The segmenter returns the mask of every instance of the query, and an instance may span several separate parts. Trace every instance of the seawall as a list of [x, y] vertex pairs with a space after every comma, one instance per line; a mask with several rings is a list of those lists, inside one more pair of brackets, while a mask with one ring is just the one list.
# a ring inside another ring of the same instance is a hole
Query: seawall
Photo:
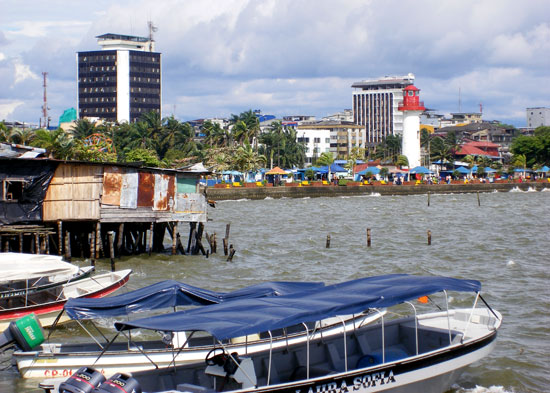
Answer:
[[550, 182], [525, 182], [521, 183], [494, 183], [462, 184], [410, 185], [374, 185], [352, 186], [332, 186], [276, 187], [256, 187], [206, 188], [206, 196], [210, 201], [247, 199], [284, 198], [324, 197], [353, 196], [374, 194], [387, 195], [410, 195], [431, 193], [436, 194], [468, 193], [500, 191], [507, 192], [513, 189], [518, 189], [524, 191], [533, 190], [540, 191], [546, 188], [550, 188]]

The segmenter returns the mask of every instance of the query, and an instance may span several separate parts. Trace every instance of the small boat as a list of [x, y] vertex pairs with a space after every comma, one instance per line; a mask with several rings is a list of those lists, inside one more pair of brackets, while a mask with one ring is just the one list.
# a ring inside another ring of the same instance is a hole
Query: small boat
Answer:
[[61, 256], [36, 254], [14, 253], [9, 252], [7, 253], [0, 253], [0, 272], [2, 272], [0, 279], [0, 299], [5, 299], [15, 297], [26, 297], [33, 293], [56, 286], [88, 277], [94, 269], [93, 267], [80, 267], [63, 261]]
[[[217, 346], [207, 353], [203, 362], [139, 371], [132, 374], [117, 373], [107, 379], [91, 365], [80, 369], [58, 386], [47, 380], [39, 385], [47, 391], [89, 392], [97, 387], [97, 392], [114, 392], [121, 385], [125, 391], [206, 393], [215, 391], [253, 393], [267, 392], [296, 393], [327, 392], [336, 393], [353, 392], [446, 392], [457, 379], [464, 368], [488, 355], [496, 344], [497, 332], [501, 324], [501, 315], [490, 307], [480, 295], [481, 285], [478, 281], [449, 278], [396, 274], [361, 279], [328, 286], [294, 295], [240, 300], [115, 324], [116, 329], [123, 334], [135, 329], [180, 332], [206, 332], [216, 338]], [[359, 312], [368, 308], [373, 312], [388, 307], [388, 317], [381, 317], [376, 323], [344, 328], [339, 335], [309, 337], [297, 343], [246, 354], [233, 353], [223, 341], [260, 332], [272, 332], [286, 327]], [[464, 304], [465, 291], [474, 299], [471, 307], [450, 309], [447, 291], [453, 291], [453, 302]], [[437, 312], [429, 311], [431, 305], [437, 305]]]
[[[49, 327], [55, 321], [66, 302], [72, 298], [93, 298], [102, 297], [112, 293], [127, 283], [131, 273], [130, 269], [101, 274], [87, 278], [42, 290], [31, 294], [25, 298], [15, 297], [4, 299], [0, 299], [0, 331], [5, 331], [8, 327], [9, 323], [31, 313], [35, 314], [43, 327]], [[69, 320], [68, 316], [59, 320], [59, 323]]]
[[[13, 357], [22, 378], [46, 378], [67, 377], [80, 368], [92, 363], [104, 373], [112, 373], [116, 371], [133, 372], [158, 367], [165, 367], [174, 362], [178, 364], [191, 363], [202, 360], [213, 344], [212, 337], [191, 337], [186, 342], [183, 334], [170, 335], [169, 340], [151, 339], [129, 343], [125, 340], [111, 343], [107, 349], [108, 342], [101, 343], [93, 336], [94, 342], [82, 343], [43, 343], [37, 350], [21, 351], [14, 351]], [[292, 293], [296, 294], [305, 291], [322, 287], [325, 283], [315, 282], [267, 282], [253, 285], [231, 292], [218, 292], [196, 287], [173, 280], [166, 280], [142, 288], [119, 295], [100, 299], [71, 299], [64, 305], [64, 313], [80, 325], [84, 319], [93, 324], [95, 319], [102, 319], [128, 315], [132, 313], [186, 306], [203, 306], [221, 303], [238, 299], [280, 296]], [[269, 342], [267, 335], [249, 337], [247, 351], [251, 352], [265, 349]], [[332, 329], [328, 328], [337, 321], [324, 321], [318, 330], [318, 334], [330, 334], [342, 328], [339, 323]], [[302, 330], [293, 334], [287, 329], [288, 336], [273, 345], [286, 345], [286, 338], [292, 342], [306, 338]], [[229, 345], [232, 351], [245, 353], [243, 340], [233, 340]], [[375, 315], [363, 316], [355, 323], [366, 323], [379, 317], [379, 313]], [[90, 331], [82, 326], [85, 331]]]

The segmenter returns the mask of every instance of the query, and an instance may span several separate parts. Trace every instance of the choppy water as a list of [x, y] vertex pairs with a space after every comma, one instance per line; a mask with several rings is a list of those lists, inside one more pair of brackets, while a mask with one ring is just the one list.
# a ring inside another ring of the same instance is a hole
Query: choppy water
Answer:
[[[217, 232], [219, 250], [226, 223], [231, 223], [230, 241], [237, 251], [233, 262], [226, 262], [223, 253], [206, 258], [202, 256], [160, 256], [121, 259], [116, 268], [131, 268], [135, 270], [128, 287], [133, 289], [164, 279], [173, 279], [216, 290], [231, 290], [266, 280], [317, 280], [332, 283], [370, 275], [393, 273], [432, 274], [477, 279], [482, 282], [485, 299], [505, 316], [495, 351], [487, 358], [469, 367], [459, 380], [453, 391], [474, 393], [539, 392], [550, 391], [550, 264], [548, 254], [550, 243], [550, 192], [497, 192], [480, 195], [481, 207], [475, 194], [453, 195], [431, 195], [429, 207], [426, 195], [385, 197], [374, 196], [220, 202], [210, 213], [211, 222], [205, 227], [209, 233]], [[36, 390], [36, 381], [20, 380], [14, 371], [5, 371], [0, 374], [0, 392], [30, 392]], [[366, 228], [372, 230], [372, 247], [366, 248]], [[73, 335], [79, 331], [74, 328], [65, 328], [60, 335]], [[98, 264], [99, 271], [110, 268], [107, 260]], [[324, 248], [327, 234], [331, 234], [331, 249]], [[427, 230], [432, 232], [432, 246], [427, 245]], [[187, 239], [187, 228], [181, 227], [182, 236]]]

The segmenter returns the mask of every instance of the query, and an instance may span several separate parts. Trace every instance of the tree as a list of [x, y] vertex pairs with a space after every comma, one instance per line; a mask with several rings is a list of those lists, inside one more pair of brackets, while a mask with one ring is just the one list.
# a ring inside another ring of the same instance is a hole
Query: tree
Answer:
[[535, 129], [534, 136], [520, 136], [514, 139], [512, 143], [511, 150], [514, 155], [525, 155], [526, 159], [526, 166], [532, 167], [533, 165], [538, 164], [546, 165], [550, 164], [550, 127], [541, 126]]
[[150, 167], [160, 167], [160, 161], [155, 151], [153, 150], [145, 149], [141, 148], [137, 148], [127, 153], [125, 157], [127, 162], [143, 162], [144, 165]]
[[401, 167], [405, 166], [409, 166], [408, 158], [404, 155], [400, 155], [395, 163], [395, 165], [401, 168]]
[[348, 161], [345, 166], [347, 170], [348, 169], [351, 170], [352, 176], [354, 173], [355, 166], [358, 160], [364, 160], [365, 156], [365, 150], [366, 149], [355, 146], [356, 147], [353, 147], [349, 155], [348, 160]]
[[35, 136], [32, 141], [32, 146], [40, 147], [47, 150], [50, 158], [61, 159], [70, 159], [73, 154], [73, 143], [71, 138], [69, 138], [66, 132], [60, 128], [51, 131], [43, 129], [39, 129], [35, 131]]
[[81, 140], [86, 138], [95, 132], [95, 125], [96, 124], [85, 118], [76, 120], [75, 124], [72, 126], [70, 130], [74, 138]]
[[35, 136], [35, 132], [32, 129], [28, 128], [25, 128], [21, 129], [15, 129], [11, 138], [15, 143], [23, 145], [29, 145]]
[[252, 171], [255, 171], [261, 168], [265, 164], [266, 160], [265, 156], [261, 155], [254, 151], [254, 150], [248, 141], [245, 141], [244, 146], [238, 146], [236, 153], [235, 162], [237, 169], [247, 174]]
[[328, 168], [328, 179], [332, 178], [331, 177], [331, 166], [334, 162], [334, 157], [332, 153], [333, 152], [322, 152], [320, 156], [317, 161], [317, 164], [323, 166], [327, 166]]
[[524, 170], [523, 174], [525, 178], [527, 162], [527, 160], [526, 156], [523, 154], [516, 154], [518, 155], [514, 155], [512, 161], [512, 165], [517, 168], [521, 168]]

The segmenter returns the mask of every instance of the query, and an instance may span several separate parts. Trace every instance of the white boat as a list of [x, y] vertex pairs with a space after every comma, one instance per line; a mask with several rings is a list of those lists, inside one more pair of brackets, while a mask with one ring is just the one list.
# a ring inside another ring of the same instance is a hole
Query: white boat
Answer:
[[[207, 354], [204, 362], [135, 372], [131, 375], [116, 373], [107, 380], [92, 366], [80, 369], [63, 383], [63, 390], [73, 387], [84, 388], [81, 392], [88, 393], [82, 382], [91, 381], [103, 392], [118, 385], [129, 391], [206, 393], [215, 391], [253, 393], [259, 392], [310, 393], [383, 392], [431, 393], [447, 391], [457, 379], [464, 368], [488, 355], [495, 346], [501, 315], [487, 305], [480, 294], [481, 284], [477, 281], [448, 278], [402, 275], [387, 275], [356, 280], [322, 288], [302, 294], [259, 299], [243, 299], [216, 305], [115, 324], [118, 331], [125, 332], [137, 328], [164, 331], [206, 331], [218, 340], [218, 346]], [[393, 307], [376, 323], [347, 329], [338, 335], [315, 337], [297, 343], [243, 355], [232, 353], [223, 340], [257, 332], [270, 332], [287, 326], [355, 312], [367, 308], [377, 310], [382, 307]], [[453, 297], [462, 304], [462, 292], [471, 292], [474, 298], [472, 307], [449, 310], [447, 291], [458, 291]], [[413, 302], [419, 297], [440, 303], [446, 309], [426, 313], [427, 305]], [[53, 392], [57, 387], [51, 380], [39, 384], [44, 390]], [[395, 305], [398, 314], [389, 317]], [[487, 307], [479, 307], [480, 298]], [[401, 315], [408, 309], [412, 315]]]
[[49, 327], [58, 319], [57, 323], [61, 323], [69, 320], [66, 316], [59, 318], [58, 317], [66, 302], [72, 298], [94, 298], [106, 296], [117, 290], [127, 282], [131, 273], [130, 269], [101, 274], [95, 276], [53, 287], [33, 293], [24, 298], [17, 297], [6, 299], [0, 299], [0, 331], [6, 330], [11, 322], [34, 312], [43, 327]]
[[[192, 363], [202, 360], [215, 343], [211, 337], [199, 337], [191, 336], [187, 341], [184, 333], [173, 334], [169, 342], [160, 339], [154, 340], [149, 339], [129, 344], [127, 340], [113, 342], [106, 348], [108, 342], [102, 343], [94, 338], [95, 342], [83, 343], [44, 343], [34, 351], [14, 351], [13, 357], [21, 376], [25, 378], [56, 378], [69, 376], [81, 367], [92, 363], [105, 374], [118, 371], [133, 372], [159, 367], [165, 367], [174, 362], [178, 364]], [[237, 299], [276, 296], [308, 290], [323, 286], [323, 283], [269, 282], [251, 286], [227, 293], [210, 291], [172, 280], [168, 280], [113, 297], [98, 299], [71, 299], [64, 307], [66, 315], [80, 324], [83, 319], [92, 321], [98, 318], [114, 317], [123, 314], [126, 320], [127, 313], [179, 306], [202, 306]], [[265, 334], [236, 339], [228, 344], [231, 350], [243, 354], [247, 351], [251, 352], [265, 350], [269, 344], [269, 337]], [[341, 331], [342, 327], [337, 320], [325, 320], [318, 327], [317, 334], [331, 335]], [[288, 329], [284, 340], [274, 341], [275, 346], [285, 345], [289, 342], [295, 343], [306, 338], [302, 329], [297, 332]], [[380, 317], [379, 312], [372, 315], [358, 315], [355, 324], [367, 323]], [[244, 345], [243, 341], [248, 340], [248, 346]]]
[[61, 256], [36, 254], [14, 253], [9, 252], [5, 253], [0, 253], [0, 299], [6, 299], [14, 297], [26, 297], [35, 292], [81, 279], [87, 277], [95, 269], [92, 267], [82, 267], [63, 261]]

